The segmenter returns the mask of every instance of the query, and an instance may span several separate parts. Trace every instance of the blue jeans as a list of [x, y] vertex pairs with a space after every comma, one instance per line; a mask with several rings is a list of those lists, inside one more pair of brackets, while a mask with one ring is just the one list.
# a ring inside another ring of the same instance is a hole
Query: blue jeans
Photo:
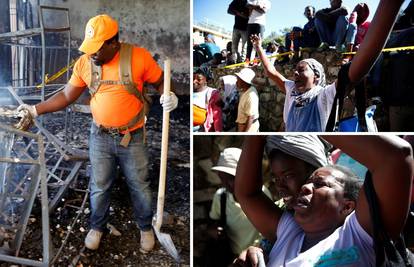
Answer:
[[112, 186], [116, 178], [116, 168], [118, 164], [125, 176], [133, 206], [134, 214], [140, 229], [144, 231], [151, 229], [152, 215], [152, 195], [150, 187], [150, 182], [148, 178], [148, 160], [146, 148], [143, 142], [143, 129], [137, 130], [131, 134], [132, 138], [127, 148], [120, 145], [122, 135], [113, 136], [100, 130], [93, 122], [92, 124], [89, 142], [89, 153], [92, 170], [92, 176], [90, 182], [90, 192], [91, 215], [90, 217], [91, 229], [102, 231], [104, 230], [109, 219], [110, 195]]
[[348, 27], [348, 28], [345, 39], [345, 43], [346, 45], [351, 44], [355, 44], [355, 41], [357, 33], [357, 25], [354, 23], [350, 23]]
[[250, 58], [253, 49], [253, 45], [251, 41], [250, 40], [250, 36], [254, 34], [260, 35], [260, 36], [263, 40], [263, 36], [265, 31], [265, 26], [260, 24], [254, 23], [252, 24], [248, 24], [247, 27], [247, 46], [246, 59], [252, 60], [254, 60]]
[[[247, 31], [243, 31], [238, 29], [233, 28], [232, 39], [232, 59], [236, 62], [240, 62], [244, 61], [245, 57], [246, 49], [245, 50], [247, 39]], [[240, 40], [241, 42], [241, 51], [238, 50]]]
[[315, 20], [315, 26], [322, 42], [328, 43], [331, 46], [336, 45], [334, 46], [339, 46], [343, 44], [348, 27], [348, 18], [345, 16], [339, 16], [336, 22], [335, 28], [333, 32], [327, 24], [323, 21], [317, 18]]

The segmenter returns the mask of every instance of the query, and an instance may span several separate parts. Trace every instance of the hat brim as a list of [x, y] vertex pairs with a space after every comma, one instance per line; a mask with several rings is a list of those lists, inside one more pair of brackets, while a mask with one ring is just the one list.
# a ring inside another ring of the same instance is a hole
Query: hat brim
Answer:
[[94, 41], [85, 39], [79, 48], [79, 50], [83, 52], [88, 55], [91, 55], [97, 52], [102, 46], [105, 41]]
[[225, 167], [221, 166], [215, 166], [211, 168], [211, 170], [224, 172], [233, 176], [237, 175], [236, 174], [236, 169], [234, 168]]
[[252, 81], [249, 81], [243, 78], [239, 73], [235, 73], [235, 75], [243, 81], [250, 85], [252, 84]]

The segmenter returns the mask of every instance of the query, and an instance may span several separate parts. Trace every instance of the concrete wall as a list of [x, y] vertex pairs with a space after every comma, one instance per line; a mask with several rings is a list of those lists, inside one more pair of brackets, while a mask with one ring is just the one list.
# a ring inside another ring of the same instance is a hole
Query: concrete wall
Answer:
[[106, 13], [112, 16], [119, 22], [120, 30], [120, 37], [121, 41], [132, 43], [146, 48], [154, 55], [158, 54], [160, 58], [159, 60], [160, 66], [167, 56], [172, 59], [172, 70], [174, 73], [174, 80], [180, 84], [189, 84], [190, 54], [190, 1], [186, 0], [120, 0], [118, 1], [108, 0], [41, 0], [39, 4], [66, 7], [70, 9], [70, 15], [72, 31], [72, 38], [78, 40], [79, 46], [84, 36], [84, 29], [87, 22], [90, 18], [98, 14]]
[[230, 35], [219, 33], [215, 31], [202, 28], [198, 26], [194, 26], [193, 29], [193, 37], [192, 35], [193, 40], [193, 44], [199, 44], [204, 43], [204, 36], [208, 34], [212, 34], [215, 38], [215, 44], [219, 46], [221, 50], [226, 49], [227, 43], [231, 41], [232, 41], [232, 36]]

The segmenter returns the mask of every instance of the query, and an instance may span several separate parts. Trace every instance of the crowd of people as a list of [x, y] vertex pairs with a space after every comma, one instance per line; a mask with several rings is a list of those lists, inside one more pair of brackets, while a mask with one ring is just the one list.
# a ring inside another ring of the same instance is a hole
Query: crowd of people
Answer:
[[[227, 147], [221, 153], [217, 163], [210, 169], [216, 172], [222, 181], [222, 185], [214, 195], [209, 215], [211, 223], [208, 231], [211, 239], [206, 252], [206, 266], [258, 266], [258, 254], [264, 254], [267, 266], [383, 266], [379, 263], [385, 258], [379, 258], [376, 246], [381, 240], [377, 239], [374, 224], [379, 224], [373, 216], [371, 206], [375, 205], [380, 211], [380, 222], [387, 237], [397, 246], [401, 245], [405, 250], [395, 250], [408, 260], [413, 260], [413, 254], [408, 249], [413, 249], [413, 215], [408, 215], [414, 211], [413, 179], [414, 175], [412, 149], [414, 136], [345, 136], [321, 136], [309, 135], [300, 135], [245, 136], [242, 148]], [[264, 174], [268, 173], [263, 167], [269, 168], [274, 188], [266, 187]], [[368, 191], [373, 191], [381, 205], [371, 203]], [[388, 164], [383, 164], [377, 157], [389, 159]], [[348, 160], [339, 160], [344, 154]], [[228, 249], [224, 250], [223, 244], [228, 244]]]
[[[234, 248], [234, 241], [239, 243], [238, 249], [232, 249], [222, 257], [215, 253], [214, 263], [207, 266], [413, 266], [414, 262], [414, 179], [413, 136], [379, 135], [339, 135], [286, 134], [282, 135], [245, 135], [242, 149], [226, 147], [212, 170], [217, 172], [223, 184], [214, 195], [210, 215], [215, 235], [213, 247], [221, 248], [216, 244], [226, 242], [218, 236], [227, 236]], [[341, 126], [338, 122], [346, 98], [353, 89], [357, 96], [367, 80], [375, 85], [383, 83], [389, 86], [384, 99], [389, 107], [391, 131], [413, 132], [413, 81], [408, 77], [412, 63], [412, 53], [383, 53], [384, 47], [412, 46], [414, 42], [413, 0], [402, 13], [403, 0], [380, 0], [371, 23], [368, 19], [371, 10], [366, 3], [358, 3], [350, 13], [341, 0], [331, 0], [329, 8], [318, 10], [306, 5], [304, 14], [308, 21], [303, 28], [296, 27], [285, 35], [286, 50], [294, 52], [307, 48], [322, 51], [329, 49], [342, 53], [356, 52], [353, 56], [344, 58], [335, 81], [326, 82], [325, 67], [314, 58], [299, 59], [293, 70], [293, 77], [286, 77], [276, 68], [273, 56], [282, 46], [274, 41], [264, 45], [263, 31], [266, 24], [266, 15], [271, 7], [266, 1], [233, 1], [229, 6], [228, 13], [235, 16], [235, 22], [230, 56], [226, 53], [226, 64], [240, 63], [241, 68], [222, 77], [212, 77], [206, 63], [199, 66], [207, 79], [218, 79], [217, 98], [212, 101], [221, 111], [222, 131], [259, 132], [261, 125], [259, 108], [261, 99], [258, 91], [259, 79], [250, 63], [257, 56], [266, 76], [285, 98], [283, 112], [284, 127], [287, 132], [327, 132]], [[253, 10], [263, 16], [252, 31], [252, 22], [247, 14], [252, 14]], [[376, 130], [375, 126], [361, 121], [357, 110], [361, 130]], [[210, 131], [199, 126], [195, 131]], [[271, 183], [266, 175], [270, 169]]]
[[[358, 3], [350, 13], [341, 0], [331, 0], [329, 8], [325, 8], [317, 11], [314, 6], [306, 6], [304, 10], [304, 15], [308, 21], [303, 28], [294, 26], [290, 32], [286, 33], [284, 46], [277, 44], [283, 52], [286, 50], [297, 51], [301, 48], [316, 48], [320, 50], [324, 50], [333, 47], [338, 51], [342, 52], [346, 51], [348, 52], [357, 51], [365, 36], [370, 25], [370, 21], [366, 21], [370, 13], [369, 6], [365, 3]], [[199, 66], [204, 63], [210, 62], [215, 56], [220, 59], [216, 64], [232, 64], [250, 60], [254, 52], [253, 47], [249, 39], [251, 35], [256, 34], [263, 38], [266, 25], [266, 15], [271, 7], [271, 2], [267, 0], [233, 0], [229, 5], [227, 13], [234, 16], [234, 24], [232, 34], [232, 40], [227, 44], [226, 49], [220, 50], [219, 46], [216, 45], [212, 34], [206, 34], [204, 43], [195, 45], [195, 60], [194, 65]]]
[[[374, 87], [371, 93], [380, 96], [387, 110], [389, 131], [409, 131], [414, 129], [414, 111], [412, 105], [412, 94], [413, 82], [408, 77], [410, 54], [401, 54], [397, 57], [392, 55], [384, 60], [384, 56], [380, 51], [385, 47], [396, 47], [413, 45], [413, 3], [411, 2], [394, 27], [394, 23], [402, 3], [400, 0], [395, 12], [382, 16], [381, 12], [385, 13], [393, 8], [381, 3], [377, 8], [376, 23], [371, 23], [368, 19], [370, 12], [369, 6], [365, 3], [358, 3], [350, 13], [341, 0], [330, 0], [330, 7], [318, 10], [311, 6], [305, 6], [304, 14], [308, 21], [303, 28], [295, 27], [285, 35], [285, 46], [281, 45], [274, 40], [263, 45], [263, 35], [266, 24], [266, 15], [271, 7], [269, 0], [248, 1], [244, 0], [233, 0], [229, 5], [227, 13], [234, 16], [232, 41], [227, 45], [227, 49], [220, 52], [217, 45], [211, 45], [211, 38], [206, 38], [205, 44], [195, 45], [194, 54], [195, 71], [202, 70], [205, 74], [207, 83], [214, 78], [220, 80], [217, 90], [220, 96], [210, 103], [221, 110], [221, 116], [215, 118], [220, 121], [221, 129], [194, 125], [194, 131], [243, 131], [258, 132], [260, 127], [250, 127], [253, 121], [259, 123], [259, 95], [255, 86], [255, 78], [248, 79], [249, 94], [245, 94], [246, 88], [245, 80], [241, 78], [240, 73], [248, 73], [247, 69], [255, 69], [251, 64], [255, 58], [259, 59], [267, 77], [275, 82], [278, 89], [286, 95], [283, 112], [283, 128], [287, 131], [306, 131], [315, 132], [336, 130], [341, 131], [347, 130], [345, 122], [340, 122], [344, 98], [360, 83], [363, 77]], [[297, 51], [302, 48], [310, 48], [317, 51], [331, 49], [341, 52], [356, 52], [355, 57], [347, 54], [342, 61], [342, 74], [332, 83], [326, 85], [324, 66], [314, 59], [301, 60], [294, 71], [294, 77], [287, 78], [275, 68], [276, 55], [282, 51]], [[355, 116], [358, 126], [352, 128], [353, 131], [378, 131], [377, 127], [368, 107], [368, 103], [363, 103]], [[225, 81], [236, 81], [236, 87], [223, 83], [222, 77], [213, 77], [211, 68], [244, 62], [244, 68], [233, 73], [234, 77]], [[209, 48], [209, 52], [199, 52], [207, 46], [215, 46], [215, 52]], [[249, 104], [239, 102], [248, 97]], [[404, 61], [404, 64], [393, 64], [394, 61]], [[382, 89], [386, 83], [389, 89]], [[374, 65], [379, 55], [381, 59]], [[203, 122], [211, 125], [212, 121], [207, 121]]]

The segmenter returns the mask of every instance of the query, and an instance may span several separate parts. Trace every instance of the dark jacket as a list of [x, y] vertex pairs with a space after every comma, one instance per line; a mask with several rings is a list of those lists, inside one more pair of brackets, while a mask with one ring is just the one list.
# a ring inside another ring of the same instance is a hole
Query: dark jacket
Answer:
[[329, 25], [329, 27], [335, 27], [338, 17], [343, 16], [347, 16], [348, 14], [348, 10], [343, 6], [340, 7], [335, 9], [331, 8], [328, 8], [322, 9], [316, 12], [315, 17], [316, 18], [322, 21], [323, 21]]

